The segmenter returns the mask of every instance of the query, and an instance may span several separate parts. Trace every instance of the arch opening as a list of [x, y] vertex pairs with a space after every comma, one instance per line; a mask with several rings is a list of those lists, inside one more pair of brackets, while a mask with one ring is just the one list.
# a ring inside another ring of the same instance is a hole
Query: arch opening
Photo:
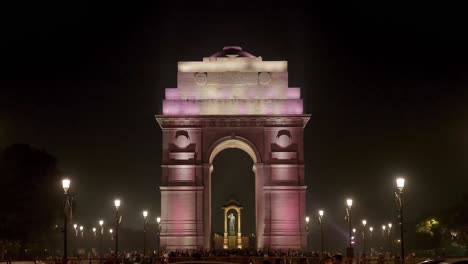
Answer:
[[[229, 244], [232, 249], [232, 241], [234, 235], [236, 237], [235, 241], [239, 241], [242, 246], [242, 237], [246, 237], [250, 234], [256, 233], [256, 214], [255, 191], [255, 178], [254, 163], [250, 155], [241, 149], [233, 148], [227, 148], [217, 153], [211, 165], [211, 221], [212, 247], [216, 249], [222, 248], [224, 244]], [[230, 212], [234, 212], [235, 220], [235, 231], [231, 231], [229, 225], [226, 230], [225, 224], [229, 217], [222, 208], [226, 208]], [[227, 203], [232, 200], [239, 202], [242, 207], [242, 212]], [[221, 234], [225, 240], [226, 238], [230, 241], [225, 243], [219, 238]], [[244, 243], [243, 248], [252, 246]], [[239, 245], [234, 246], [239, 248]]]

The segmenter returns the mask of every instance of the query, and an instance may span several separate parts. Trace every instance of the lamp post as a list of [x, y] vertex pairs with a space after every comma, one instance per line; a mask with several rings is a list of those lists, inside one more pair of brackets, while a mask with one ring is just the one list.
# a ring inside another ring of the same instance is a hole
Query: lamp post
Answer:
[[74, 256], [76, 256], [77, 250], [76, 251], [77, 245], [78, 229], [78, 225], [76, 222], [73, 226], [75, 232], [74, 241], [73, 249], [74, 253], [73, 251]]
[[405, 179], [400, 177], [396, 179], [396, 184], [398, 191], [395, 192], [395, 195], [399, 213], [400, 236], [401, 262], [403, 264], [404, 264], [405, 257], [404, 248], [404, 231], [403, 210], [403, 191], [405, 184]]
[[157, 251], [159, 257], [160, 254], [160, 241], [161, 225], [161, 217], [158, 216], [156, 219], [157, 224], [156, 228], [157, 242]]
[[323, 258], [324, 247], [324, 243], [323, 230], [323, 223], [322, 219], [323, 221], [324, 212], [323, 210], [319, 210], [318, 212], [319, 216], [320, 229], [321, 237], [321, 254]]
[[113, 239], [113, 229], [111, 229], [113, 228], [109, 229], [109, 233], [112, 241]]
[[99, 244], [99, 256], [101, 262], [102, 256], [102, 238], [104, 231], [103, 226], [104, 222], [103, 220], [99, 220], [99, 222], [98, 222], [100, 227]]
[[392, 239], [392, 223], [391, 222], [387, 224], [388, 228], [388, 235], [390, 242]]
[[67, 238], [68, 232], [68, 219], [70, 215], [71, 209], [71, 204], [70, 197], [68, 191], [69, 190], [71, 181], [68, 179], [63, 179], [62, 182], [62, 187], [64, 191], [65, 200], [64, 203], [64, 226], [63, 230], [64, 234], [64, 247], [63, 264], [67, 264], [68, 254], [68, 250], [67, 252], [68, 246], [68, 236]]
[[[83, 225], [80, 225], [79, 228], [81, 239], [81, 240], [78, 239], [79, 242], [77, 243], [78, 245], [79, 246], [83, 246], [84, 230], [84, 229]], [[79, 247], [78, 247], [77, 255], [79, 256], [80, 254]]]
[[362, 234], [363, 238], [363, 253], [365, 256], [366, 252], [366, 228], [367, 220], [364, 219], [362, 220], [363, 230]]
[[382, 240], [383, 238], [382, 248], [385, 249], [386, 243], [386, 225], [382, 225]]
[[348, 198], [346, 201], [346, 206], [347, 204], [346, 211], [346, 218], [348, 222], [349, 228], [349, 246], [347, 249], [347, 256], [348, 258], [352, 258], [354, 257], [354, 253], [352, 237], [352, 226], [351, 209], [353, 204], [353, 200]]
[[369, 246], [371, 250], [370, 254], [372, 254], [372, 243], [373, 245], [372, 240], [372, 236], [374, 228], [371, 226], [369, 228], [369, 245], [371, 246]]
[[306, 236], [307, 250], [309, 250], [309, 224], [310, 220], [309, 216], [306, 216], [305, 219], [305, 226]]
[[116, 261], [117, 263], [118, 253], [118, 238], [119, 220], [119, 210], [118, 212], [121, 203], [120, 199], [116, 199], [114, 202], [115, 208], [116, 209], [115, 216], [116, 216], [115, 223], [115, 253]]
[[143, 231], [143, 255], [146, 256], [146, 229], [147, 221], [148, 211], [145, 210], [142, 212], [144, 220]]
[[96, 238], [96, 228], [94, 227], [92, 228], [93, 234], [94, 241]]

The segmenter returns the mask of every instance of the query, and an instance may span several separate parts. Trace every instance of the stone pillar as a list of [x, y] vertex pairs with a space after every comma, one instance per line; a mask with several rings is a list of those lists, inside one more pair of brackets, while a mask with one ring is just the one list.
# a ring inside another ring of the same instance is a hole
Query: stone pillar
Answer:
[[238, 248], [242, 248], [242, 243], [241, 226], [241, 212], [239, 208], [238, 213], [238, 225], [237, 242], [237, 246]]
[[204, 163], [203, 166], [203, 183], [205, 187], [203, 194], [204, 206], [203, 214], [204, 222], [204, 234], [205, 238], [204, 247], [206, 249], [210, 248], [211, 230], [211, 174], [213, 170], [213, 168], [212, 164], [208, 163]]
[[265, 214], [265, 195], [263, 190], [264, 184], [264, 179], [268, 173], [265, 169], [264, 163], [256, 163], [253, 168], [255, 175], [255, 182], [256, 212], [256, 244], [258, 249], [264, 249], [265, 221], [266, 221]]
[[203, 237], [198, 228], [201, 223], [201, 219], [198, 216], [203, 212], [201, 211], [202, 205], [203, 187], [199, 186], [160, 186], [162, 203], [161, 212], [162, 224], [161, 241], [161, 248], [170, 250], [183, 248], [192, 249], [198, 249], [200, 241]]
[[226, 249], [228, 248], [228, 236], [227, 219], [227, 211], [225, 208], [224, 213], [224, 235], [223, 244], [223, 248]]

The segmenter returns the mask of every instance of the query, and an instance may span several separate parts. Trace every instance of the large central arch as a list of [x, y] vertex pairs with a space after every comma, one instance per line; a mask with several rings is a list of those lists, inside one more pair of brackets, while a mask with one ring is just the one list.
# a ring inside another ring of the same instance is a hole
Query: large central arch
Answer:
[[178, 88], [166, 88], [166, 98], [163, 103], [163, 114], [155, 116], [162, 130], [163, 142], [161, 187], [161, 247], [167, 249], [210, 248], [211, 226], [211, 174], [213, 170], [212, 162], [218, 153], [227, 148], [237, 148], [246, 152], [254, 161], [256, 209], [256, 245], [260, 248], [306, 248], [306, 234], [304, 229], [305, 201], [303, 130], [309, 119], [309, 115], [303, 115], [299, 88], [288, 88], [287, 61], [263, 61], [261, 57], [256, 57], [238, 47], [228, 47], [201, 62], [178, 62]]
[[[255, 213], [256, 233], [256, 237], [262, 236], [264, 214], [262, 214], [264, 206], [264, 198], [261, 189], [263, 186], [263, 179], [257, 175], [257, 165], [261, 164], [261, 156], [254, 144], [245, 138], [237, 136], [228, 136], [220, 139], [211, 146], [208, 152], [209, 156], [209, 163], [210, 169], [208, 175], [208, 179], [205, 180], [208, 195], [204, 198], [206, 199], [205, 204], [212, 209], [211, 200], [212, 189], [211, 184], [211, 177], [213, 170], [213, 161], [216, 156], [225, 149], [234, 148], [242, 150], [250, 156], [253, 162], [253, 170], [255, 178], [255, 204], [256, 208]], [[206, 222], [205, 237], [210, 238], [211, 236], [211, 210], [207, 210], [205, 213], [207, 214], [205, 218]], [[261, 243], [258, 245], [263, 245], [263, 239], [256, 243]]]

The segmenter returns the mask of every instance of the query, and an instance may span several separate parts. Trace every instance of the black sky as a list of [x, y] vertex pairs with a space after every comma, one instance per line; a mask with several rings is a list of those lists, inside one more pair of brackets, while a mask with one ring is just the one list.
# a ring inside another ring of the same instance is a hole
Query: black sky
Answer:
[[119, 196], [123, 199], [122, 209], [127, 227], [140, 228], [141, 209], [148, 208], [153, 218], [159, 210], [159, 184], [161, 153], [161, 132], [153, 116], [160, 113], [163, 88], [176, 86], [177, 60], [200, 60], [227, 45], [238, 45], [265, 60], [289, 60], [289, 87], [301, 86], [306, 112], [313, 115], [305, 131], [306, 174], [308, 186], [308, 213], [313, 214], [319, 206], [325, 208], [339, 230], [344, 228], [344, 199], [351, 195], [356, 201], [356, 214], [367, 218], [377, 226], [384, 221], [394, 220], [395, 211], [392, 194], [395, 175], [402, 172], [408, 179], [408, 218], [415, 220], [424, 213], [437, 212], [453, 205], [465, 190], [468, 183], [467, 138], [467, 20], [463, 7], [449, 4], [367, 2], [339, 4], [315, 2], [306, 7], [305, 3], [264, 1], [260, 2], [172, 3], [134, 1], [122, 3], [114, 2], [56, 1], [15, 2], [2, 8], [2, 80], [0, 84], [0, 147], [19, 142], [43, 148], [59, 158], [61, 171], [72, 178], [78, 204], [77, 219], [90, 225], [100, 217], [111, 218], [113, 197]]

